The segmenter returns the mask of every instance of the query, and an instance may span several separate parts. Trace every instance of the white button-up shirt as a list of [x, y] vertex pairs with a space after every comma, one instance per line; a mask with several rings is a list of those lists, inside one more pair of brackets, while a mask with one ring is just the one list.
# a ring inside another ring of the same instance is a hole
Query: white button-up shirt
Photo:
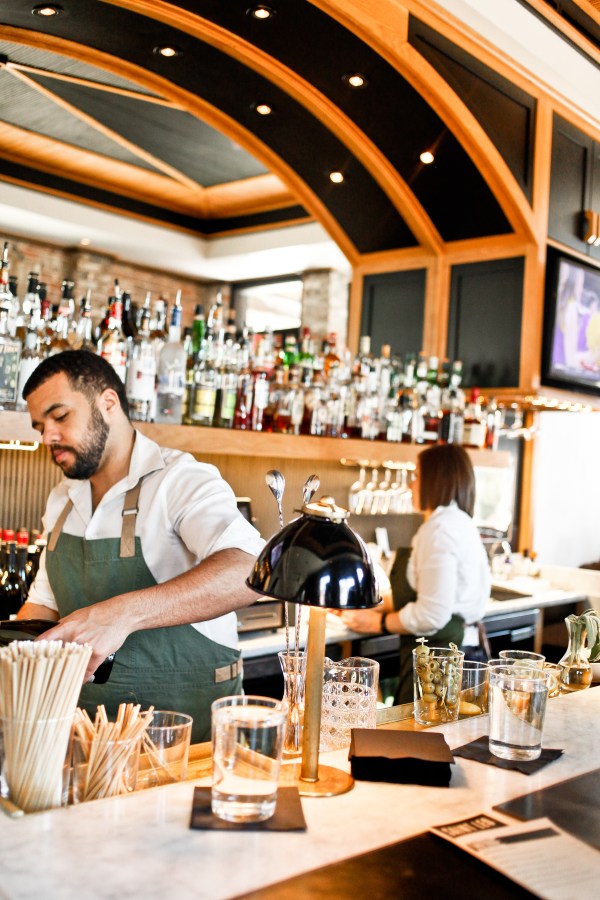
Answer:
[[[198, 462], [190, 454], [161, 447], [137, 431], [128, 475], [110, 488], [92, 513], [91, 485], [88, 480], [64, 479], [50, 494], [43, 519], [44, 533], [50, 532], [69, 498], [74, 504], [63, 528], [64, 532], [90, 540], [121, 537], [124, 496], [143, 477], [136, 523], [136, 536], [140, 537], [144, 561], [158, 584], [185, 572], [217, 551], [236, 548], [257, 556], [264, 543], [257, 530], [239, 513], [233, 491], [214, 466]], [[235, 612], [193, 626], [210, 639], [232, 648], [237, 647], [237, 626]], [[29, 593], [28, 601], [58, 610], [46, 571], [44, 550], [41, 557], [39, 571]]]
[[483, 616], [490, 594], [490, 571], [486, 553], [474, 520], [453, 502], [448, 506], [439, 506], [419, 528], [412, 541], [412, 551], [407, 568], [407, 579], [417, 593], [417, 601], [408, 603], [399, 610], [400, 623], [410, 634], [421, 635], [434, 634], [447, 624], [453, 614], [461, 615], [467, 624], [477, 622]]

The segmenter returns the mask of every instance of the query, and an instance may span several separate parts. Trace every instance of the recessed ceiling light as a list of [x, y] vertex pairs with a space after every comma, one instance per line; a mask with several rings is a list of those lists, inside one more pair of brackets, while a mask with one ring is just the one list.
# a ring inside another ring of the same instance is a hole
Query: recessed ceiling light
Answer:
[[351, 73], [343, 76], [343, 81], [350, 86], [354, 88], [361, 88], [366, 87], [367, 83], [365, 76], [359, 73]]
[[159, 46], [154, 48], [154, 52], [166, 58], [173, 58], [181, 55], [182, 51], [178, 48], [174, 46], [170, 45], [165, 45], [163, 46]]
[[431, 151], [425, 151], [420, 154], [420, 159], [423, 164], [428, 165], [434, 162], [435, 157]]
[[270, 115], [273, 111], [272, 107], [265, 103], [260, 103], [255, 105], [255, 110], [258, 114], [262, 116], [266, 116]]
[[248, 10], [248, 12], [253, 18], [261, 20], [265, 20], [270, 18], [274, 16], [275, 10], [268, 6], [262, 4]]
[[79, 242], [81, 246], [89, 246], [91, 242], [91, 240], [89, 238], [85, 238], [85, 237], [81, 239], [80, 240]]
[[32, 9], [32, 14], [38, 16], [49, 17], [53, 17], [59, 15], [63, 12], [63, 8], [61, 6], [54, 4], [51, 5], [47, 4], [37, 6]]
[[329, 178], [331, 182], [335, 184], [339, 184], [343, 183], [345, 179], [344, 174], [340, 171], [333, 171], [329, 173]]

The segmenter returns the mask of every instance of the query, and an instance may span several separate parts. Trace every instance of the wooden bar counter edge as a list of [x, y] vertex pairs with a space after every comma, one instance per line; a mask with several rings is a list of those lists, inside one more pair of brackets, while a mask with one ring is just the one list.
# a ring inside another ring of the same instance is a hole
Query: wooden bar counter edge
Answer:
[[[496, 804], [592, 770], [598, 765], [594, 744], [600, 712], [600, 690], [593, 688], [580, 693], [558, 697], [549, 701], [543, 745], [564, 748], [563, 756], [531, 776], [456, 757], [450, 788], [358, 782], [350, 792], [335, 798], [302, 800], [308, 827], [306, 832], [222, 831], [194, 831], [189, 828], [194, 783], [209, 784], [209, 777], [139, 792], [130, 795], [12, 819], [0, 815], [0, 897], [30, 899], [41, 895], [47, 900], [71, 900], [123, 897], [165, 898], [229, 898], [421, 833], [429, 827], [486, 811]], [[487, 717], [483, 716], [436, 728], [444, 733], [452, 749], [487, 732]], [[207, 771], [210, 744], [195, 746], [193, 756], [196, 772]], [[347, 750], [320, 755], [323, 762], [348, 771]], [[408, 727], [403, 722], [385, 727]]]

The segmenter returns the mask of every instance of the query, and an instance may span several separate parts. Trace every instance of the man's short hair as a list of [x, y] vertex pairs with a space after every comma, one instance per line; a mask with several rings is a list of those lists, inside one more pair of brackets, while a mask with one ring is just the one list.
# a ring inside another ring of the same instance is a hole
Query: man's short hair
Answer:
[[102, 357], [88, 350], [68, 350], [48, 357], [39, 364], [26, 382], [22, 394], [24, 399], [52, 377], [60, 373], [65, 374], [72, 389], [83, 393], [91, 404], [106, 389], [113, 389], [118, 396], [121, 408], [129, 419], [129, 407], [124, 385], [113, 367]]

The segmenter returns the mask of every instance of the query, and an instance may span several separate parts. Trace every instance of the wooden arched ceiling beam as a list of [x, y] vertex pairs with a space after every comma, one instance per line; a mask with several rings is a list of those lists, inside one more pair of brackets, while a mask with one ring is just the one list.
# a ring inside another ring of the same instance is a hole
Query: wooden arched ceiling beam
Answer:
[[360, 160], [390, 198], [421, 245], [431, 253], [442, 253], [443, 242], [438, 231], [410, 188], [387, 158], [354, 122], [333, 103], [305, 79], [258, 47], [209, 20], [162, 0], [105, 0], [103, 1], [155, 19], [191, 35], [242, 62], [268, 79], [303, 105], [346, 145], [356, 158]]
[[122, 58], [117, 58], [106, 52], [56, 36], [0, 24], [0, 39], [60, 54], [113, 73], [140, 85], [168, 99], [180, 108], [204, 121], [238, 143], [257, 158], [279, 178], [293, 194], [296, 201], [301, 203], [325, 228], [352, 265], [356, 263], [359, 257], [358, 251], [331, 213], [309, 187], [285, 161], [258, 138], [232, 118], [208, 102], [159, 75]]
[[[470, 111], [432, 66], [407, 42], [403, 26], [410, 11], [433, 26], [430, 3], [417, 0], [404, 0], [401, 7], [397, 0], [378, 0], [377, 5], [365, 0], [308, 0], [315, 6], [334, 18], [372, 47], [404, 76], [446, 123], [474, 162], [492, 191], [516, 233], [526, 240], [539, 240], [533, 213], [522, 191], [498, 150]], [[444, 36], [451, 40], [452, 36], [446, 28]]]

